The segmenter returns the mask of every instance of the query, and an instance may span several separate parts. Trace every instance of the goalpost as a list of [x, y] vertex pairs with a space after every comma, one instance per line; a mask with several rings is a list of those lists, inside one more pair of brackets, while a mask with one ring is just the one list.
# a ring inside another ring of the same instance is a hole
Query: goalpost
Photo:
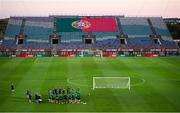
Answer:
[[114, 88], [125, 89], [129, 89], [130, 91], [130, 77], [93, 77], [93, 90], [97, 88]]

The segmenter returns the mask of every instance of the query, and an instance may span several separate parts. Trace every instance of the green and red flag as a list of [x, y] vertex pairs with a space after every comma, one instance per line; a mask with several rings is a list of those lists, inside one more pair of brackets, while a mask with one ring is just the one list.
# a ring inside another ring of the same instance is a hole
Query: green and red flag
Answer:
[[117, 21], [116, 23], [116, 18], [112, 18], [112, 17], [110, 18], [57, 18], [56, 23], [56, 28], [58, 32], [117, 32], [118, 30]]

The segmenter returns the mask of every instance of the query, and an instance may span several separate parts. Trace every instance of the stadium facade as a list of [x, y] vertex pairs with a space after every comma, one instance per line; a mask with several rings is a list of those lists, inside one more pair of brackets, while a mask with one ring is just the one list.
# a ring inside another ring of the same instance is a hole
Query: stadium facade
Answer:
[[121, 55], [131, 55], [135, 56], [140, 55], [150, 56], [155, 55], [159, 56], [174, 55], [178, 54], [179, 50], [177, 44], [173, 40], [162, 17], [135, 17], [113, 16], [51, 16], [47, 17], [10, 17], [3, 42], [2, 42], [0, 50], [0, 54], [3, 56], [16, 56], [23, 57], [46, 56], [58, 56], [63, 57], [86, 56], [102, 56], [115, 57]]

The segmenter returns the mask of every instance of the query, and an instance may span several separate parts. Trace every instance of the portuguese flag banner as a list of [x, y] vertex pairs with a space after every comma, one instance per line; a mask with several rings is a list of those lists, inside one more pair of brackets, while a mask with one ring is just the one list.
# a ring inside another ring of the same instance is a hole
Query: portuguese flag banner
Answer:
[[118, 30], [117, 21], [116, 23], [116, 18], [57, 18], [56, 21], [56, 28], [58, 32], [117, 32]]

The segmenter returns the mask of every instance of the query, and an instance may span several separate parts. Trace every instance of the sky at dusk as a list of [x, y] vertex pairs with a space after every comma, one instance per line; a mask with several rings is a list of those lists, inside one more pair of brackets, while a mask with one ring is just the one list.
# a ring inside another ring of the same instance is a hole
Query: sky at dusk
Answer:
[[0, 18], [3, 18], [13, 16], [38, 16], [59, 15], [116, 15], [135, 16], [153, 16], [174, 17], [180, 17], [180, 0], [0, 0]]

